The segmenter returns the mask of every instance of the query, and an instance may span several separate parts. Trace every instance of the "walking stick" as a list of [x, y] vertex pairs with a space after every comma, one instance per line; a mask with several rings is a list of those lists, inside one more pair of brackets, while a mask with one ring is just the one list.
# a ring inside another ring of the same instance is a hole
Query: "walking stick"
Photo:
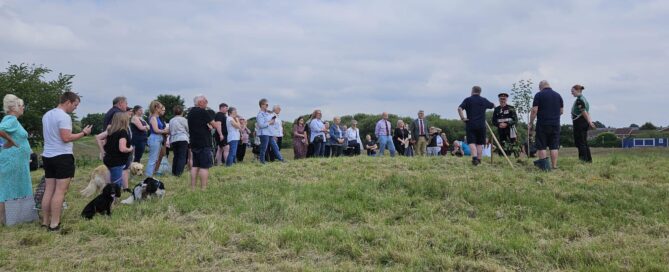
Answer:
[[513, 170], [515, 168], [510, 160], [506, 154], [506, 153], [503, 148], [502, 148], [493, 131], [486, 121], [486, 126], [489, 130], [491, 133], [494, 140], [497, 145], [497, 146], [502, 152], [502, 153], [507, 161]]

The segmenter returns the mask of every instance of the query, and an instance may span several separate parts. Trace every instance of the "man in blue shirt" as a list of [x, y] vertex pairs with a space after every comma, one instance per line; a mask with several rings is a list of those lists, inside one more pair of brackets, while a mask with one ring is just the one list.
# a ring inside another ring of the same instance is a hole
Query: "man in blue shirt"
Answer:
[[[477, 165], [481, 163], [480, 159], [482, 156], [483, 146], [486, 140], [486, 128], [485, 124], [486, 120], [485, 115], [486, 109], [494, 109], [494, 104], [481, 96], [481, 88], [477, 86], [472, 87], [471, 96], [465, 99], [458, 108], [458, 112], [462, 121], [466, 123], [466, 134], [467, 142], [471, 150], [472, 158], [472, 164]], [[467, 117], [464, 116], [463, 111], [466, 111]]]
[[[537, 167], [545, 171], [557, 168], [557, 164], [560, 135], [560, 117], [563, 113], [563, 99], [557, 92], [553, 91], [549, 84], [546, 80], [542, 80], [539, 84], [540, 91], [535, 95], [533, 102], [533, 106], [530, 117], [530, 130], [535, 119], [537, 118], [535, 142], [537, 149], [538, 160], [534, 162]], [[547, 157], [546, 148], [550, 148], [551, 163], [549, 164]]]

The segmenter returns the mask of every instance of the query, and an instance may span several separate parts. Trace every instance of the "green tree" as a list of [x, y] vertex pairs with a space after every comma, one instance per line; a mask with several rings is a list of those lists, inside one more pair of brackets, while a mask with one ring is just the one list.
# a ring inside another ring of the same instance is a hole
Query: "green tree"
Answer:
[[[526, 80], [520, 80], [517, 82], [512, 84], [511, 93], [513, 106], [515, 107], [517, 114], [519, 118], [519, 124], [526, 120], [525, 127], [526, 128], [529, 123], [533, 97], [532, 94], [532, 89], [533, 83], [531, 79]], [[529, 130], [525, 129], [525, 134], [520, 134], [520, 130], [518, 135], [525, 135], [528, 139], [530, 138]], [[524, 139], [519, 139], [522, 143]], [[527, 145], [526, 150], [529, 150], [529, 146], [528, 147]], [[527, 142], [528, 146], [529, 145], [529, 139]], [[518, 124], [517, 127], [521, 127]]]
[[[41, 65], [14, 64], [10, 64], [5, 72], [0, 72], [0, 97], [4, 97], [7, 94], [13, 94], [24, 100], [26, 107], [24, 114], [19, 119], [22, 125], [27, 131], [29, 135], [29, 140], [32, 146], [39, 145], [43, 140], [41, 119], [44, 114], [58, 105], [60, 95], [66, 91], [71, 91], [73, 75], [59, 73], [55, 80], [45, 80], [44, 77], [53, 71]], [[75, 122], [76, 124], [76, 116], [72, 115]], [[0, 118], [4, 115], [0, 113]], [[75, 126], [72, 130], [77, 130]]]
[[[159, 101], [165, 108], [165, 115], [161, 118], [165, 122], [169, 122], [174, 115], [173, 107], [178, 105], [182, 107], [186, 111], [184, 99], [179, 95], [159, 94], [155, 100]], [[145, 114], [147, 121], [150, 114], [150, 110], [148, 106], [147, 106]]]
[[610, 132], [606, 132], [601, 134], [600, 134], [596, 137], [589, 143], [591, 147], [608, 147], [610, 148], [621, 147], [622, 143], [622, 141], [616, 137], [616, 135]]
[[81, 119], [81, 125], [84, 126], [91, 125], [92, 127], [91, 133], [94, 135], [98, 134], [102, 132], [104, 128], [103, 127], [105, 113], [94, 113], [86, 115], [84, 118]]
[[640, 128], [640, 130], [657, 130], [657, 127], [650, 122], [647, 122], [643, 124]]
[[561, 126], [560, 133], [560, 145], [566, 147], [571, 147], [575, 146], [573, 131], [573, 126], [571, 125], [566, 124]]

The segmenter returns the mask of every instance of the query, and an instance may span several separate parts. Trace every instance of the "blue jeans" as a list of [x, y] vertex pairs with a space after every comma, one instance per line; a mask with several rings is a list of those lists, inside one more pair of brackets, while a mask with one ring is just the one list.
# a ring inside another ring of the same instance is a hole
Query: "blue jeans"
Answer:
[[267, 151], [268, 146], [271, 145], [272, 149], [274, 152], [275, 156], [279, 161], [283, 161], [283, 159], [280, 153], [278, 146], [274, 140], [272, 136], [264, 135], [260, 135], [260, 139], [261, 143], [260, 148], [260, 160], [263, 164], [266, 162], [265, 157], [265, 155]]
[[394, 157], [396, 152], [393, 141], [391, 136], [381, 135], [379, 137], [379, 151], [376, 156], [383, 156], [386, 147], [387, 145], [390, 152], [391, 157]]
[[116, 185], [120, 188], [123, 188], [122, 184], [123, 182], [122, 176], [123, 172], [124, 165], [118, 165], [120, 166], [108, 167], [108, 168], [110, 172], [110, 179], [111, 183]]
[[162, 145], [163, 139], [162, 135], [155, 134], [151, 134], [148, 139], [149, 153], [149, 157], [147, 166], [145, 170], [145, 175], [148, 177], [152, 177], [154, 174], [154, 170], [156, 166]]
[[239, 140], [233, 140], [228, 142], [229, 148], [229, 153], [227, 157], [225, 165], [228, 166], [232, 166], [230, 165], [234, 164], [237, 152], [238, 144], [239, 144]]

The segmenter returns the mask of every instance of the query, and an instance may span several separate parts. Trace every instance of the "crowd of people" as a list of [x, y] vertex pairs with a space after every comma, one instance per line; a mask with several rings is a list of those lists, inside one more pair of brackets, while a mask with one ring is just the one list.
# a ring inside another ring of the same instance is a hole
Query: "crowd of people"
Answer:
[[[222, 102], [215, 114], [209, 110], [207, 97], [198, 94], [193, 100], [193, 106], [186, 112], [180, 105], [173, 108], [174, 117], [168, 122], [164, 122], [165, 106], [158, 101], [150, 102], [148, 120], [144, 120], [144, 110], [140, 105], [129, 109], [127, 98], [122, 96], [116, 97], [104, 118], [104, 131], [96, 136], [103, 163], [109, 169], [111, 182], [128, 191], [129, 166], [131, 162], [139, 162], [148, 146], [148, 161], [144, 173], [148, 178], [157, 175], [170, 150], [172, 158], [171, 174], [179, 177], [189, 165], [191, 190], [199, 186], [203, 191], [207, 187], [210, 168], [216, 165], [231, 166], [244, 160], [247, 147], [251, 147], [261, 165], [271, 161], [285, 162], [280, 149], [284, 133], [280, 106], [275, 104], [270, 111], [269, 101], [263, 98], [259, 102], [259, 110], [253, 132], [247, 127], [247, 120], [237, 114], [237, 109]], [[494, 108], [492, 123], [497, 129], [502, 148], [516, 143], [517, 133], [515, 126], [518, 120], [514, 107], [507, 104], [508, 94], [500, 93], [497, 107], [481, 95], [481, 87], [473, 86], [470, 96], [459, 105], [458, 112], [466, 127], [466, 139], [450, 142], [440, 128], [430, 126], [422, 109], [410, 124], [398, 120], [394, 129], [385, 111], [375, 126], [374, 133], [361, 137], [356, 119], [343, 125], [339, 116], [332, 117], [332, 123], [324, 120], [320, 110], [314, 110], [308, 120], [301, 116], [293, 123], [292, 134], [294, 158], [356, 156], [364, 150], [369, 156], [384, 156], [386, 148], [390, 156], [436, 156], [450, 154], [460, 156], [471, 156], [473, 165], [480, 165], [482, 156], [491, 155], [492, 147], [486, 131], [486, 110]], [[81, 101], [79, 96], [72, 92], [64, 92], [57, 107], [47, 112], [42, 119], [44, 143], [42, 156], [46, 185], [41, 204], [42, 226], [49, 231], [59, 230], [64, 198], [76, 170], [73, 152], [73, 142], [91, 134], [91, 126], [86, 126], [78, 133], [73, 133], [71, 116]], [[5, 222], [5, 202], [32, 196], [32, 188], [29, 167], [31, 150], [27, 133], [18, 120], [25, 110], [24, 101], [10, 93], [3, 98], [4, 117], [0, 123], [0, 138], [4, 142], [0, 151], [0, 224]], [[533, 102], [529, 128], [535, 130], [535, 143], [539, 160], [534, 162], [537, 167], [546, 171], [557, 168], [561, 116], [563, 112], [563, 101], [560, 95], [552, 89], [547, 81], [541, 81]], [[576, 84], [571, 91], [576, 99], [571, 111], [574, 128], [574, 137], [581, 161], [592, 162], [586, 138], [588, 128], [594, 127], [589, 111], [589, 104], [582, 94], [584, 87]]]

